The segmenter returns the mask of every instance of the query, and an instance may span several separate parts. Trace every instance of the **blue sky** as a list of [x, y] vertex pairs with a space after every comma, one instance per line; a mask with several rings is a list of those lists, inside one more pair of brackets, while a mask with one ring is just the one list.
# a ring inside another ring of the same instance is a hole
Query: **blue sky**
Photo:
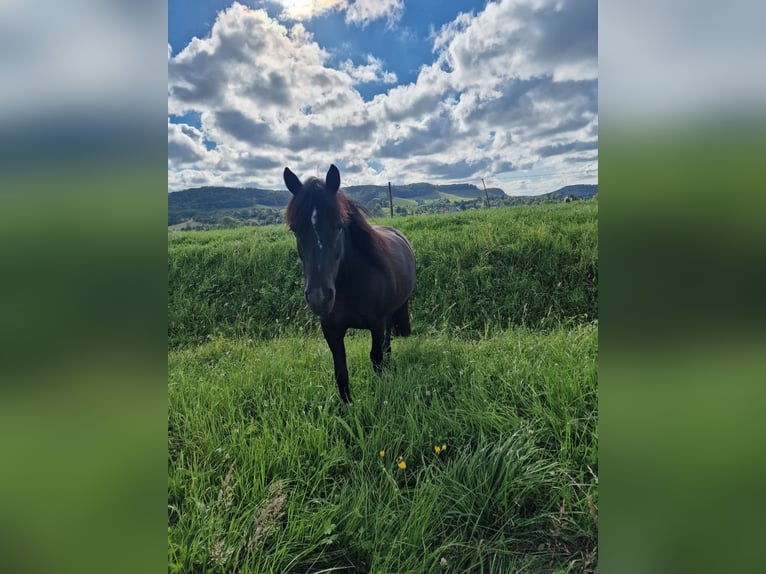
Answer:
[[207, 185], [253, 186], [280, 189], [282, 168], [287, 165], [301, 176], [324, 174], [330, 162], [339, 166], [345, 186], [367, 183], [460, 182], [498, 186], [510, 194], [547, 192], [570, 183], [597, 183], [598, 149], [597, 0], [496, 0], [491, 2], [460, 0], [286, 0], [241, 2], [168, 0], [168, 177], [170, 190]]

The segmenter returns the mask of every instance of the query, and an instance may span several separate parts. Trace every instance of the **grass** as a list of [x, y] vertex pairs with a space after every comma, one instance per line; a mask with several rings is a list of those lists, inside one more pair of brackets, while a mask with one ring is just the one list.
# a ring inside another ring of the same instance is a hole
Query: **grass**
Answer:
[[303, 281], [293, 239], [284, 226], [168, 234], [169, 303], [168, 308], [168, 563], [170, 572], [311, 573], [540, 572], [591, 572], [597, 564], [598, 500], [597, 363], [597, 201], [375, 220], [377, 224], [393, 224], [409, 237], [418, 260], [418, 284], [411, 306], [414, 336], [393, 341], [393, 357], [382, 376], [374, 375], [369, 359], [370, 333], [352, 331], [346, 338], [353, 405], [339, 402], [330, 353], [303, 301]]
[[[458, 329], [470, 336], [485, 335], [488, 328], [503, 330], [513, 326], [552, 327], [564, 321], [591, 321], [597, 317], [598, 252], [597, 231], [597, 201], [514, 207], [441, 215], [429, 215], [376, 219], [377, 224], [393, 224], [409, 237], [417, 257], [417, 285], [411, 308], [413, 327], [420, 332]], [[265, 227], [169, 234], [168, 259], [169, 286], [168, 337], [171, 348], [200, 344], [215, 336], [264, 338], [318, 331], [318, 322], [305, 311], [303, 280], [293, 237], [283, 225]]]
[[[401, 198], [394, 197], [393, 200], [394, 207], [416, 208], [418, 206], [418, 202], [415, 199]], [[389, 206], [387, 204], [382, 207], [385, 209]]]
[[441, 199], [447, 199], [453, 202], [457, 202], [475, 199], [483, 199], [484, 195], [477, 195], [473, 197], [470, 197], [452, 194], [443, 191], [439, 191], [438, 193]]
[[351, 334], [347, 343], [353, 405], [339, 404], [329, 351], [318, 337], [285, 337], [270, 341], [216, 339], [199, 347], [169, 353], [169, 571], [174, 572], [448, 572], [589, 571], [595, 564], [597, 531], [597, 416], [596, 375], [597, 329], [596, 324], [544, 331], [515, 329], [474, 341], [442, 335], [395, 340], [393, 360], [381, 377], [375, 376], [368, 361], [369, 335], [363, 332]]

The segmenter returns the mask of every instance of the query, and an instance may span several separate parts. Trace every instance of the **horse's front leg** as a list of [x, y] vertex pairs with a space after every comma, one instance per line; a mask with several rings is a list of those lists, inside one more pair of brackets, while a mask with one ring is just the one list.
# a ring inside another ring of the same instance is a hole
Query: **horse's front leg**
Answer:
[[370, 329], [372, 336], [372, 345], [370, 353], [370, 357], [372, 362], [373, 368], [376, 373], [380, 373], [382, 369], [386, 325], [384, 320], [379, 324], [374, 326]]
[[343, 402], [347, 403], [351, 402], [349, 386], [349, 380], [346, 361], [346, 356], [344, 338], [346, 332], [346, 328], [336, 328], [328, 326], [323, 323], [322, 330], [325, 338], [331, 351], [333, 358], [335, 377], [341, 398]]

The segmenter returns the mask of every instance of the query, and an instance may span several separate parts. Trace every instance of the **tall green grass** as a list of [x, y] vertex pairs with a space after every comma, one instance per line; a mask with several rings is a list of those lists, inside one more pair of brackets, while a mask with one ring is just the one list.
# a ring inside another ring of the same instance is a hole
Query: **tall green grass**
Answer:
[[[417, 257], [417, 288], [410, 308], [415, 331], [454, 329], [474, 336], [510, 326], [551, 327], [564, 321], [587, 322], [597, 317], [597, 205], [596, 201], [503, 208], [446, 215], [429, 215], [375, 220], [380, 224], [393, 224], [409, 237]], [[293, 237], [283, 225], [220, 231], [172, 233], [168, 236], [169, 305], [168, 310], [168, 334], [170, 347], [198, 344], [218, 335], [262, 338], [316, 331], [318, 323], [305, 309], [301, 272]]]
[[380, 224], [393, 224], [409, 236], [418, 260], [418, 284], [411, 307], [414, 336], [393, 341], [393, 357], [381, 376], [374, 375], [369, 359], [370, 337], [366, 331], [351, 332], [346, 341], [353, 405], [339, 403], [330, 353], [302, 299], [303, 281], [292, 235], [283, 227], [169, 234], [168, 560], [170, 572], [316, 573], [323, 572], [592, 572], [597, 561], [598, 500], [597, 365], [597, 202], [495, 209], [481, 212], [376, 220]]
[[597, 326], [593, 323], [542, 330], [518, 328], [477, 340], [442, 335], [395, 340], [393, 358], [381, 377], [374, 374], [368, 360], [369, 336], [359, 331], [347, 339], [353, 405], [339, 403], [329, 351], [320, 337], [283, 337], [270, 341], [216, 339], [199, 347], [169, 353], [169, 571], [174, 572], [377, 572], [578, 572], [593, 569], [596, 559], [597, 519], [597, 406], [596, 383]]

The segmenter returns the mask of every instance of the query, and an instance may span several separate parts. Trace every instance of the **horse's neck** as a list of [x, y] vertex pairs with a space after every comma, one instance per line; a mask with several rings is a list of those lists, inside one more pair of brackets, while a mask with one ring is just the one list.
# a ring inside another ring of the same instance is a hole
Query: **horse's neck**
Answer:
[[[374, 248], [374, 237], [368, 235], [378, 233], [372, 228], [368, 230], [356, 226], [346, 229], [344, 255], [340, 263], [340, 268], [349, 273], [358, 273], [363, 269], [376, 267], [376, 261], [369, 256], [371, 255], [368, 251]], [[358, 244], [362, 240], [370, 243], [364, 248]]]

